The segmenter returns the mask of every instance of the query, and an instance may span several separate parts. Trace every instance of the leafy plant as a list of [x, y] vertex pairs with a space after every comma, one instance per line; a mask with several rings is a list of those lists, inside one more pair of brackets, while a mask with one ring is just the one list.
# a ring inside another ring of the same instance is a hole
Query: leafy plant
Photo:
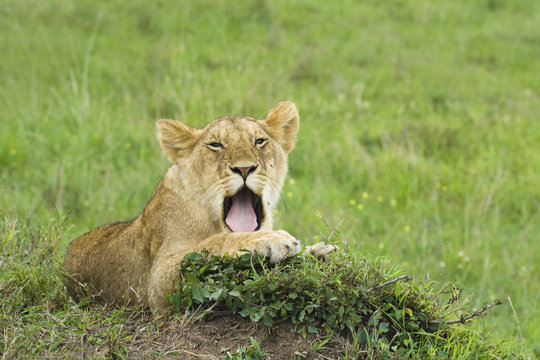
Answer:
[[225, 359], [228, 360], [257, 360], [262, 359], [270, 355], [262, 350], [259, 343], [254, 339], [250, 336], [251, 345], [244, 347], [240, 349], [235, 353], [231, 353], [227, 352]]
[[[463, 324], [474, 317], [483, 313], [487, 308], [466, 317], [461, 313], [459, 319], [452, 319], [461, 305], [456, 302], [460, 293], [452, 286], [447, 286], [437, 292], [428, 284], [416, 284], [408, 282], [409, 278], [390, 268], [382, 258], [358, 258], [346, 253], [335, 254], [324, 262], [309, 256], [304, 258], [299, 256], [274, 266], [269, 265], [262, 256], [246, 254], [238, 257], [216, 256], [204, 252], [188, 254], [180, 264], [180, 277], [178, 290], [170, 295], [169, 299], [177, 312], [182, 313], [194, 308], [228, 309], [231, 313], [271, 326], [275, 321], [290, 321], [306, 337], [308, 333], [329, 334], [338, 333], [350, 338], [358, 348], [372, 345], [389, 356], [400, 356], [426, 354], [435, 348], [446, 357], [453, 349], [442, 346], [450, 339], [466, 342], [469, 335]], [[434, 300], [442, 293], [450, 293], [452, 301], [442, 304]], [[480, 345], [475, 351], [479, 355], [492, 351]]]

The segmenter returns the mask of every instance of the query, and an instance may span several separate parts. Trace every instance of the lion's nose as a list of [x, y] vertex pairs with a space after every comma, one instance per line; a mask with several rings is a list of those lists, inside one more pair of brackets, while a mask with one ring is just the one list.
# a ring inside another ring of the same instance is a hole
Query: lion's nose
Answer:
[[252, 166], [248, 167], [235, 167], [230, 169], [235, 173], [240, 174], [244, 180], [245, 181], [249, 175], [255, 171], [257, 167], [258, 166]]

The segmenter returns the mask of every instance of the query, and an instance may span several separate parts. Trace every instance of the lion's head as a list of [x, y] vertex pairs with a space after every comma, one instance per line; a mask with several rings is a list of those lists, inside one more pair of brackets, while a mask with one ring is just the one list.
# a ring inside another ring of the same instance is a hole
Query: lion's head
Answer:
[[212, 220], [219, 223], [224, 231], [247, 232], [272, 229], [272, 213], [277, 202], [287, 171], [287, 154], [293, 147], [299, 124], [298, 113], [293, 103], [287, 101], [279, 103], [270, 110], [265, 120], [259, 120], [248, 117], [235, 116], [216, 119], [202, 129], [194, 129], [178, 121], [170, 120], [159, 120], [157, 124], [160, 143], [169, 160], [178, 168], [187, 196], [194, 201], [200, 202], [199, 206], [206, 207]]

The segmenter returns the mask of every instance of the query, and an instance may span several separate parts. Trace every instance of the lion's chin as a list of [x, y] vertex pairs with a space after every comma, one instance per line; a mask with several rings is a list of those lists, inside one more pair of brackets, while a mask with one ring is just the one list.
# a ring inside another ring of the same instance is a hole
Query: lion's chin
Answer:
[[223, 220], [227, 227], [233, 232], [251, 232], [259, 230], [261, 228], [264, 216], [262, 197], [252, 192], [246, 185], [235, 194], [235, 195], [225, 198], [223, 204]]

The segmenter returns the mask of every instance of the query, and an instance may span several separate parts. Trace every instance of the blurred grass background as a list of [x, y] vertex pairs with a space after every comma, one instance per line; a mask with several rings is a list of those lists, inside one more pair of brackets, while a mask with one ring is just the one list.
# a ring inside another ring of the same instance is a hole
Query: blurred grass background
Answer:
[[198, 128], [217, 117], [235, 114], [263, 117], [269, 108], [282, 99], [294, 100], [302, 120], [296, 149], [291, 153], [289, 174], [277, 215], [277, 225], [308, 241], [329, 232], [316, 213], [341, 230], [355, 252], [385, 255], [414, 276], [440, 281], [456, 281], [474, 296], [473, 307], [495, 298], [509, 300], [483, 321], [488, 335], [510, 339], [540, 357], [540, 276], [540, 121], [540, 2], [522, 0], [436, 1], [263, 1], [179, 1], [1, 0], [0, 9], [0, 212], [3, 217], [45, 222], [61, 213], [68, 215], [65, 245], [78, 235], [104, 223], [132, 218], [141, 211], [168, 165], [155, 138], [155, 120], [174, 117]]

